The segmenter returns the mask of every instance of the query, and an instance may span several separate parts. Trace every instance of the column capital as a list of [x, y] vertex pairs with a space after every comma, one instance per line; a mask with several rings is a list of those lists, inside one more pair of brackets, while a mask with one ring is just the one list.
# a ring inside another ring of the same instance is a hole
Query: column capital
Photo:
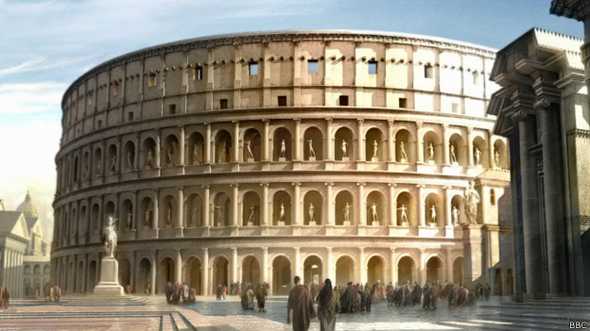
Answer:
[[292, 182], [291, 185], [295, 187], [300, 187], [302, 184], [299, 182]]
[[232, 188], [239, 188], [239, 184], [237, 183], [233, 183], [228, 185]]
[[334, 186], [334, 183], [332, 182], [325, 182], [324, 185], [327, 186]]
[[270, 184], [268, 183], [259, 183], [259, 186], [268, 188]]
[[390, 187], [396, 188], [398, 185], [397, 183], [389, 183], [387, 184], [389, 188]]
[[356, 182], [356, 186], [358, 187], [362, 187], [366, 186], [366, 183], [362, 182]]
[[201, 184], [201, 188], [204, 189], [210, 189], [211, 185], [207, 184], [203, 184], [202, 186]]

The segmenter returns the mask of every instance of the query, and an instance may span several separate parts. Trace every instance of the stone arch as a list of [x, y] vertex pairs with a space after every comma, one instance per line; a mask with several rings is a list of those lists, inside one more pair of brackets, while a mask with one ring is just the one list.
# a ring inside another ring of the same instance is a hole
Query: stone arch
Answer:
[[[396, 161], [402, 163], [415, 163], [416, 159], [415, 150], [415, 143], [412, 135], [409, 130], [404, 128], [397, 131], [395, 135]], [[405, 150], [405, 155], [403, 153]]]
[[354, 271], [355, 263], [353, 258], [347, 255], [343, 255], [338, 258], [336, 262], [336, 280], [335, 284], [341, 286], [346, 284], [355, 280], [354, 275]]
[[464, 197], [459, 194], [455, 194], [451, 199], [451, 219], [453, 223], [453, 225], [459, 225], [462, 223], [464, 215]]
[[260, 198], [257, 192], [253, 191], [248, 191], [243, 195], [242, 202], [242, 224], [245, 226], [260, 226], [261, 207]]
[[257, 162], [261, 160], [262, 140], [261, 136], [258, 130], [254, 128], [249, 128], [244, 132], [243, 141], [243, 151], [242, 156], [244, 162]]
[[318, 284], [322, 284], [323, 278], [323, 273], [322, 275], [323, 267], [323, 263], [321, 258], [317, 255], [310, 255], [305, 258], [304, 262], [304, 266], [303, 270], [304, 270], [303, 280], [304, 284], [308, 285], [311, 283]]
[[304, 133], [304, 160], [309, 161], [316, 161], [323, 160], [324, 151], [323, 148], [323, 135], [320, 129], [314, 126], [313, 126], [306, 129]]
[[340, 127], [336, 132], [334, 138], [335, 147], [334, 145], [335, 159], [339, 161], [350, 161], [355, 160], [355, 147], [353, 143], [353, 133], [351, 129], [347, 127]]
[[91, 208], [91, 218], [92, 228], [94, 232], [99, 231], [100, 227], [100, 208], [99, 204], [95, 203], [94, 203]]
[[365, 160], [368, 161], [375, 162], [384, 161], [386, 157], [385, 152], [384, 144], [383, 133], [380, 129], [374, 127], [368, 130], [365, 135]]
[[227, 163], [231, 161], [231, 155], [233, 146], [232, 141], [232, 136], [228, 131], [224, 130], [219, 130], [215, 136], [214, 147], [214, 153], [215, 151], [214, 160], [218, 163]]
[[292, 138], [291, 133], [286, 127], [280, 127], [275, 129], [273, 135], [273, 161], [290, 161], [293, 159], [292, 146]]
[[135, 165], [136, 151], [135, 144], [131, 141], [127, 141], [125, 144], [124, 149], [125, 163], [125, 169], [129, 171], [130, 171], [135, 169]]
[[143, 145], [142, 161], [144, 169], [153, 169], [157, 167], [156, 158], [156, 143], [154, 139], [149, 137], [144, 140]]
[[176, 218], [176, 199], [173, 195], [169, 194], [164, 196], [161, 214], [163, 216], [160, 218], [162, 221], [159, 225], [160, 228], [170, 228], [174, 226], [174, 221]]
[[205, 152], [204, 139], [202, 135], [198, 132], [194, 132], [189, 136], [188, 143], [188, 159], [189, 165], [197, 166], [203, 164], [205, 161]]
[[172, 167], [176, 166], [180, 164], [179, 142], [177, 136], [174, 134], [169, 134], [165, 139], [165, 143], [163, 151], [164, 159], [164, 165], [167, 167]]
[[217, 256], [213, 258], [212, 269], [212, 289], [213, 289], [212, 293], [215, 293], [215, 290], [219, 285], [224, 286], [229, 286], [229, 263], [228, 259], [224, 256]]
[[[488, 148], [485, 139], [480, 136], [478, 136], [473, 139], [473, 164], [476, 166], [488, 167]], [[479, 150], [479, 156], [476, 154]]]
[[88, 240], [89, 231], [90, 225], [89, 227], [88, 220], [87, 207], [88, 206], [84, 205], [80, 207], [80, 223], [79, 236], [85, 240]]
[[444, 226], [444, 209], [443, 200], [441, 196], [437, 193], [432, 192], [427, 195], [424, 201], [424, 205], [425, 221], [427, 225], [434, 226]]
[[101, 148], [96, 148], [94, 152], [94, 168], [95, 176], [100, 176], [102, 172], [103, 157], [102, 150]]
[[397, 225], [406, 226], [414, 225], [417, 223], [414, 221], [414, 207], [415, 203], [413, 198], [410, 192], [406, 191], [403, 191], [398, 194], [396, 198], [397, 218]]
[[142, 228], [147, 229], [153, 229], [154, 225], [154, 205], [153, 200], [149, 197], [144, 197], [142, 201], [141, 207], [142, 215]]
[[366, 225], [384, 225], [385, 223], [387, 212], [386, 214], [385, 198], [382, 192], [375, 190], [368, 194], [366, 199], [367, 211], [366, 218], [367, 216]]
[[117, 147], [115, 144], [111, 144], [108, 148], [108, 156], [109, 154], [108, 162], [108, 171], [112, 174], [117, 172], [119, 165], [118, 157], [117, 152]]
[[87, 150], [85, 150], [83, 154], [82, 165], [83, 172], [82, 173], [83, 178], [88, 178], [89, 174], [90, 156], [90, 152]]
[[397, 265], [398, 269], [398, 284], [401, 285], [412, 282], [416, 280], [416, 265], [413, 258], [409, 255], [405, 255], [399, 258]]
[[304, 225], [319, 225], [323, 224], [322, 220], [323, 210], [323, 199], [321, 194], [318, 191], [312, 190], [305, 193], [304, 200]]
[[273, 196], [273, 225], [291, 225], [291, 197], [286, 191], [282, 190], [276, 192]]
[[130, 230], [135, 228], [135, 219], [133, 202], [129, 199], [125, 199], [122, 204], [120, 214], [121, 225], [122, 225], [124, 229]]
[[169, 257], [165, 257], [160, 260], [157, 270], [158, 270], [158, 293], [165, 293], [165, 289], [168, 282], [175, 284], [175, 263], [173, 259]]
[[261, 271], [260, 264], [257, 258], [252, 255], [247, 255], [242, 261], [242, 275], [241, 280], [242, 284], [248, 284], [255, 285], [261, 283]]
[[272, 273], [273, 277], [272, 287], [274, 295], [285, 295], [289, 293], [291, 282], [291, 263], [288, 257], [284, 255], [278, 255], [273, 259], [272, 266]]
[[[442, 156], [443, 154], [441, 150], [442, 141], [440, 135], [434, 131], [432, 130], [426, 132], [423, 136], [423, 153], [424, 157], [423, 158], [424, 162], [428, 163], [432, 163], [441, 164], [442, 162]], [[433, 150], [431, 156], [431, 149]]]
[[[468, 164], [468, 158], [466, 144], [465, 139], [458, 133], [453, 133], [449, 139], [449, 161], [452, 165], [456, 165], [467, 166]], [[453, 149], [455, 154], [455, 159], [453, 159], [452, 153]]]
[[443, 266], [441, 258], [436, 255], [428, 258], [426, 264], [426, 282], [433, 283], [433, 282], [442, 281], [443, 277]]
[[508, 159], [507, 161], [508, 155], [506, 148], [506, 144], [500, 139], [496, 139], [494, 143], [494, 159], [495, 167], [501, 169], [505, 169], [509, 168]]
[[367, 281], [370, 286], [377, 283], [383, 284], [385, 279], [385, 258], [380, 255], [372, 255], [367, 261]]
[[124, 288], [126, 289], [131, 284], [130, 273], [130, 263], [128, 259], [126, 258], [119, 258], [121, 259], [116, 259], [118, 260], [119, 270], [119, 276], [118, 274], [119, 284]]
[[228, 195], [224, 192], [219, 192], [215, 195], [214, 202], [214, 226], [217, 227], [228, 226], [230, 225], [231, 205], [231, 201]]
[[142, 293], [147, 295], [151, 294], [151, 283], [152, 263], [148, 258], [144, 258], [139, 261], [138, 267], [135, 287], [136, 293]]
[[336, 225], [354, 225], [354, 204], [353, 195], [350, 191], [346, 190], [341, 190], [336, 196], [335, 203], [335, 207]]
[[201, 261], [198, 257], [192, 256], [187, 259], [185, 263], [184, 272], [184, 282], [186, 282], [190, 288], [194, 288], [198, 296], [203, 294], [201, 289], [202, 275], [203, 270]]
[[453, 280], [452, 280], [454, 284], [463, 284], [464, 276], [464, 259], [461, 255], [454, 260], [453, 265]]
[[190, 228], [202, 226], [202, 200], [198, 193], [193, 193], [189, 195], [184, 203], [184, 227]]

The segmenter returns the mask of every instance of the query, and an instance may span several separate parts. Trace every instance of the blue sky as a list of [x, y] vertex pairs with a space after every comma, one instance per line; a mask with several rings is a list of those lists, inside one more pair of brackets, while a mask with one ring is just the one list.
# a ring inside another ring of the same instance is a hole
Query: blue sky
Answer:
[[432, 35], [471, 42], [492, 47], [500, 48], [534, 26], [582, 37], [582, 23], [549, 15], [549, 0], [377, 0], [370, 1], [302, 0], [216, 0], [149, 0], [135, 1], [111, 0], [0, 0], [0, 117], [0, 148], [3, 158], [12, 162], [0, 162], [0, 198], [6, 199], [9, 207], [16, 207], [28, 187], [37, 195], [48, 218], [55, 184], [55, 168], [53, 158], [58, 148], [61, 116], [59, 106], [61, 95], [67, 86], [86, 70], [112, 57], [150, 45], [203, 35], [245, 31], [293, 29], [354, 29], [394, 31]]

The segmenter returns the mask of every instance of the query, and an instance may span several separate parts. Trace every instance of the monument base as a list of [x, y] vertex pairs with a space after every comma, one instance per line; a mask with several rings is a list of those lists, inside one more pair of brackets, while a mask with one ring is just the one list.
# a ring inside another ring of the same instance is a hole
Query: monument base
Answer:
[[93, 292], [95, 295], [106, 296], [121, 296], [125, 295], [123, 287], [119, 284], [118, 275], [118, 262], [115, 258], [109, 257], [104, 257], [101, 261], [101, 266], [100, 279], [99, 283], [95, 287]]

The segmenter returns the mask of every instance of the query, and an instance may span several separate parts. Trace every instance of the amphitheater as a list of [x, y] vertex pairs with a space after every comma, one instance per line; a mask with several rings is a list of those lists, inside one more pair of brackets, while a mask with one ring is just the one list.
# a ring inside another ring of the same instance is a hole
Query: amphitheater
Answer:
[[[167, 282], [187, 281], [201, 295], [212, 294], [219, 284], [268, 282], [272, 294], [286, 294], [294, 275], [300, 275], [307, 283], [328, 277], [340, 284], [348, 282], [465, 281], [484, 279], [510, 291], [512, 266], [500, 262], [504, 223], [510, 222], [508, 156], [506, 139], [493, 135], [494, 117], [485, 114], [488, 100], [496, 88], [488, 79], [494, 60], [494, 50], [473, 44], [432, 37], [400, 33], [328, 30], [245, 33], [196, 38], [146, 48], [110, 60], [86, 72], [69, 87], [62, 98], [63, 134], [56, 160], [58, 179], [55, 201], [55, 229], [51, 263], [51, 278], [69, 293], [92, 291], [98, 279], [102, 249], [102, 226], [107, 215], [118, 217], [119, 245], [117, 255], [121, 283], [138, 293], [159, 294]], [[465, 225], [464, 192], [472, 182], [480, 196], [477, 224]]]

